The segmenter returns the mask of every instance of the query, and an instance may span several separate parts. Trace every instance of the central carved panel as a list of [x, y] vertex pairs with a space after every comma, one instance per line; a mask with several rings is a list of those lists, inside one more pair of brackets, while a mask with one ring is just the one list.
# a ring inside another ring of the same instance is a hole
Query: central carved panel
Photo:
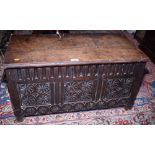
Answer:
[[86, 101], [92, 101], [92, 95], [93, 85], [93, 81], [89, 80], [90, 81], [81, 81], [65, 82], [64, 86], [65, 88], [64, 92], [65, 90], [65, 102], [71, 102]]
[[31, 84], [18, 84], [18, 88], [20, 96], [21, 102], [21, 106], [32, 106], [45, 105], [49, 105], [51, 101], [50, 96], [50, 84], [48, 83], [33, 83]]

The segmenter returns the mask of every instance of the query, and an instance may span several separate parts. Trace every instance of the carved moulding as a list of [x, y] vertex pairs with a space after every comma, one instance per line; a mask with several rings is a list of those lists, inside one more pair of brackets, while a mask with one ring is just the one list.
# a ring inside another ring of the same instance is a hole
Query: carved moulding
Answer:
[[62, 113], [68, 112], [85, 111], [90, 110], [105, 109], [109, 108], [122, 107], [127, 105], [129, 101], [129, 98], [124, 98], [120, 99], [115, 99], [101, 100], [94, 102], [96, 101], [86, 102], [78, 102], [75, 104], [70, 104], [70, 103], [62, 105], [56, 105], [48, 106], [50, 105], [45, 106], [27, 107], [22, 107], [23, 115], [25, 116], [42, 115]]

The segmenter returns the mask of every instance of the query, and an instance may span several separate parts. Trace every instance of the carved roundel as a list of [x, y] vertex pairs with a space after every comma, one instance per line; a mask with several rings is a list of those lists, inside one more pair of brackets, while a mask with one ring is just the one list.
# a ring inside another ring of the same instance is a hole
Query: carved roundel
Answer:
[[79, 111], [80, 110], [84, 110], [84, 105], [81, 103], [77, 103], [79, 104], [76, 104], [74, 108], [76, 108], [74, 109]]
[[115, 100], [109, 100], [107, 103], [109, 107], [119, 106], [118, 105], [117, 101], [118, 102], [119, 101]]
[[90, 103], [86, 103], [86, 105], [85, 103], [86, 109], [90, 110], [88, 109], [94, 109], [95, 107], [95, 103], [91, 102]]
[[99, 109], [104, 108], [107, 106], [106, 102], [102, 101], [99, 101], [97, 104], [97, 106]]
[[56, 113], [60, 111], [60, 107], [55, 105], [56, 106], [52, 106], [50, 109], [50, 110], [52, 113]]
[[64, 105], [62, 109], [64, 110], [62, 111], [69, 112], [72, 108], [73, 107], [69, 104], [65, 104], [67, 105]]
[[40, 114], [47, 114], [49, 110], [48, 107], [42, 106], [38, 108], [39, 115]]
[[32, 96], [31, 96], [26, 95], [22, 97], [22, 105], [29, 106], [30, 105], [34, 105], [35, 103], [35, 98]]
[[36, 110], [34, 107], [29, 107], [25, 109], [25, 113], [28, 115], [31, 115], [35, 114]]

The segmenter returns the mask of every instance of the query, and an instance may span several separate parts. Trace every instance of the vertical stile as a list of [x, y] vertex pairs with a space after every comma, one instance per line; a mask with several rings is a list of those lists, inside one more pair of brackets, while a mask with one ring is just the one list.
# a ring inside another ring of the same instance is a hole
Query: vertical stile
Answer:
[[58, 100], [59, 98], [59, 103], [57, 104], [61, 104], [62, 102], [61, 93], [62, 95], [61, 90], [62, 90], [61, 87], [61, 82], [58, 83], [59, 91], [59, 96]]
[[19, 69], [17, 69], [18, 79], [19, 81], [23, 81], [22, 80], [21, 70]]
[[66, 77], [66, 66], [63, 66], [62, 69], [62, 78], [65, 79]]
[[113, 76], [114, 74], [116, 77], [117, 71], [118, 64], [114, 64]]
[[121, 68], [122, 68], [121, 64], [118, 64], [117, 72], [117, 76], [120, 76], [121, 74]]
[[87, 78], [88, 72], [88, 66], [86, 64], [84, 67], [84, 71], [86, 72], [84, 74]]
[[46, 68], [46, 79], [49, 80], [50, 76], [50, 67], [46, 67], [45, 70]]
[[42, 69], [42, 79], [45, 80], [46, 80], [46, 68], [44, 66]]
[[113, 64], [109, 64], [109, 67], [108, 76], [112, 77], [113, 73], [112, 74], [113, 68]]
[[33, 81], [34, 77], [34, 68], [30, 68], [29, 70], [30, 76], [31, 81]]
[[106, 75], [106, 71], [107, 65], [106, 64], [102, 64], [101, 67], [101, 77], [105, 77]]
[[80, 77], [80, 66], [78, 66], [80, 65], [76, 66], [76, 76], [77, 78]]
[[50, 78], [53, 79], [54, 77], [54, 67], [51, 67], [50, 70]]
[[66, 78], [70, 77], [69, 76], [69, 66], [67, 66], [66, 69]]
[[11, 72], [12, 76], [12, 80], [13, 78], [15, 82], [16, 81], [17, 83], [18, 79], [17, 69], [13, 69]]
[[132, 68], [133, 64], [128, 64], [127, 74], [130, 75], [132, 71]]
[[41, 80], [42, 80], [42, 68], [37, 68], [38, 74], [38, 79]]
[[113, 67], [115, 67], [114, 64], [111, 64], [109, 75], [109, 76], [113, 77], [112, 76], [115, 74], [113, 73], [115, 68]]
[[131, 69], [130, 74], [133, 74], [135, 69], [135, 63], [133, 64], [132, 65]]
[[24, 68], [20, 70], [22, 71], [21, 72], [23, 81], [26, 81], [26, 70]]
[[130, 63], [126, 65], [126, 71], [125, 69], [126, 75], [127, 75], [131, 74], [130, 73], [132, 63], [131, 65]]
[[72, 75], [74, 79], [76, 76], [76, 71], [75, 66], [72, 66]]
[[54, 67], [54, 79], [57, 79], [58, 77], [58, 67]]
[[95, 76], [95, 65], [92, 65], [91, 68], [91, 76]]
[[62, 67], [58, 67], [58, 78], [61, 78], [62, 74]]
[[95, 100], [94, 98], [95, 101], [99, 100], [99, 99], [101, 88], [102, 75], [103, 69], [103, 65], [99, 65], [99, 70], [98, 77], [95, 81], [95, 87], [96, 85], [95, 90]]
[[61, 105], [63, 105], [64, 101], [64, 82], [65, 81], [61, 82], [61, 91], [60, 89], [61, 93]]
[[37, 80], [38, 80], [38, 72], [37, 68], [34, 68], [34, 79]]
[[96, 65], [96, 72], [95, 76], [97, 76], [98, 77], [100, 73], [99, 72], [99, 66], [101, 65]]
[[56, 82], [54, 84], [55, 92], [54, 90], [55, 99], [55, 103], [58, 104], [59, 104], [59, 85], [58, 78], [59, 74], [58, 71], [59, 73], [58, 69], [59, 71], [58, 67], [54, 67], [54, 78]]
[[88, 76], [92, 75], [90, 73], [90, 65], [88, 65], [88, 72], [87, 76]]
[[56, 92], [55, 87], [55, 83], [54, 81], [52, 87], [53, 85], [53, 95], [52, 93], [53, 99], [53, 103], [56, 104]]
[[84, 76], [83, 75], [83, 66], [81, 64], [80, 69], [80, 77]]
[[70, 66], [68, 66], [68, 77], [71, 78], [72, 76], [72, 67]]
[[30, 74], [29, 69], [26, 69], [26, 77], [27, 81], [30, 81]]

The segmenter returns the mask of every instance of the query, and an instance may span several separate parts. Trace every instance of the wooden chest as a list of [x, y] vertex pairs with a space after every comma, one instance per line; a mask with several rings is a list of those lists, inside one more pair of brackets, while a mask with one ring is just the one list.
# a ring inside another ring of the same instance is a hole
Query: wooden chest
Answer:
[[131, 43], [126, 37], [119, 35], [69, 35], [60, 40], [54, 35], [33, 35], [31, 36], [13, 36], [9, 45], [9, 47], [5, 55], [5, 73], [9, 91], [15, 115], [18, 120], [22, 120], [23, 117], [30, 116], [70, 112], [91, 110], [120, 107], [132, 108], [135, 99], [142, 81], [145, 69], [145, 64], [149, 59]]

